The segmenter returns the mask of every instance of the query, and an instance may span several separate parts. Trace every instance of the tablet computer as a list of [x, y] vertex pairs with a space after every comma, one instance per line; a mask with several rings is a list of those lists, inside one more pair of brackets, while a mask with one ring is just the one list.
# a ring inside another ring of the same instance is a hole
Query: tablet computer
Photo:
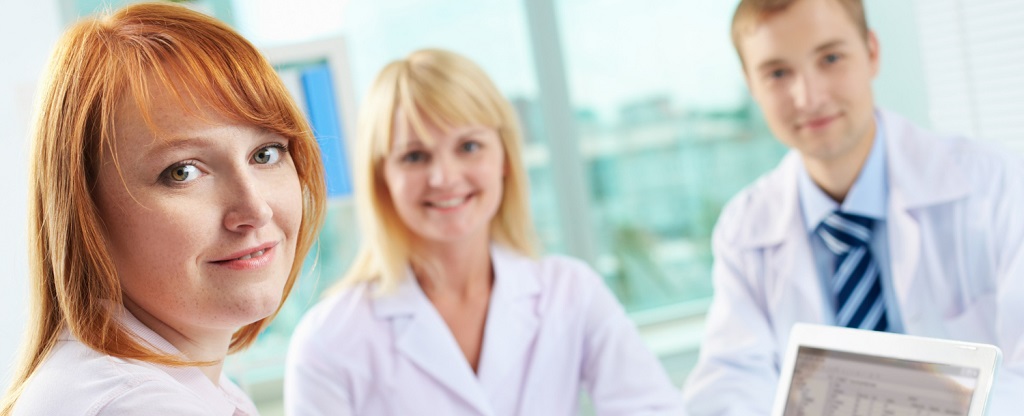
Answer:
[[984, 416], [996, 370], [1001, 359], [1000, 349], [991, 345], [810, 324], [795, 324], [784, 359], [772, 416], [873, 415], [907, 415]]

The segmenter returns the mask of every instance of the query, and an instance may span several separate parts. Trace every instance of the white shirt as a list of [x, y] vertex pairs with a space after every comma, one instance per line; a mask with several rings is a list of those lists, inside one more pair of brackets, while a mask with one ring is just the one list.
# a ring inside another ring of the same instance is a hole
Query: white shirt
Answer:
[[645, 347], [635, 328], [602, 280], [584, 263], [566, 257], [550, 256], [537, 261], [492, 245], [492, 264], [495, 275], [478, 370], [474, 373], [447, 326], [410, 273], [394, 293], [374, 297], [375, 284], [359, 284], [320, 303], [305, 316], [293, 336], [285, 375], [285, 408], [290, 416], [335, 415], [576, 415], [581, 389], [586, 391], [598, 415], [675, 415], [681, 413], [681, 399], [654, 355]]
[[[99, 353], [85, 345], [65, 331], [49, 355], [31, 377], [15, 406], [12, 416], [118, 416], [125, 415], [170, 416], [258, 416], [255, 404], [222, 373], [218, 386], [196, 367], [168, 367], [135, 360], [127, 360]], [[125, 310], [119, 319], [125, 327], [143, 341], [166, 353], [179, 354], [177, 349]]]
[[870, 152], [841, 206], [815, 184], [802, 163], [797, 165], [798, 181], [798, 194], [802, 215], [823, 290], [822, 295], [826, 305], [832, 312], [824, 322], [835, 325], [836, 306], [835, 302], [836, 296], [832, 288], [835, 269], [836, 255], [829, 249], [817, 230], [826, 217], [836, 210], [873, 219], [870, 243], [870, 251], [875, 260], [881, 285], [888, 327], [885, 332], [904, 333], [899, 303], [895, 294], [890, 264], [887, 215], [888, 196], [886, 139], [884, 125], [880, 115], [876, 115], [876, 132]]

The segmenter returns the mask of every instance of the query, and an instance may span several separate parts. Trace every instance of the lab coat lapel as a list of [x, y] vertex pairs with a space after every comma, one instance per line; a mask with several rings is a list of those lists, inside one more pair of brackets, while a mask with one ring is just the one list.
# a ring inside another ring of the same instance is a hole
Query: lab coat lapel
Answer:
[[531, 349], [540, 323], [536, 308], [537, 297], [541, 290], [535, 265], [532, 260], [500, 246], [492, 245], [492, 260], [495, 276], [495, 281], [491, 296], [478, 375], [482, 385], [486, 387], [505, 389], [510, 388], [505, 384], [516, 376], [516, 372], [529, 362]]
[[[827, 292], [822, 286], [822, 280], [818, 273], [811, 248], [809, 237], [797, 210], [797, 217], [791, 220], [791, 238], [787, 238], [776, 248], [767, 249], [776, 253], [765, 255], [765, 261], [773, 261], [777, 264], [767, 264], [766, 269], [774, 273], [767, 282], [776, 286], [768, 288], [770, 306], [775, 311], [771, 316], [782, 317], [777, 322], [788, 322], [832, 323], [834, 312], [826, 305], [824, 296]], [[790, 326], [776, 328], [778, 340], [783, 347], [787, 343]]]
[[409, 271], [408, 276], [394, 294], [382, 297], [377, 300], [376, 310], [378, 314], [390, 318], [398, 352], [442, 385], [455, 396], [462, 399], [484, 415], [494, 414], [476, 377], [457, 344], [450, 330], [419, 286]]
[[966, 174], [956, 160], [955, 150], [950, 147], [950, 142], [918, 128], [899, 116], [891, 113], [880, 111], [883, 128], [886, 132], [890, 194], [890, 226], [888, 235], [894, 288], [899, 302], [905, 309], [904, 316], [913, 316], [916, 305], [912, 302], [914, 298], [911, 294], [915, 278], [919, 276], [918, 271], [922, 246], [920, 226], [917, 215], [927, 208], [967, 197], [970, 191], [968, 183], [964, 178]]
[[908, 316], [913, 315], [913, 308], [911, 290], [918, 266], [921, 245], [919, 224], [909, 211], [905, 209], [905, 198], [899, 190], [893, 190], [890, 194], [891, 202], [889, 216], [891, 225], [888, 236], [893, 285], [899, 304], [904, 308], [903, 315]]
[[[808, 317], [816, 317], [811, 323], [825, 323], [830, 321], [832, 312], [826, 305], [823, 296], [824, 292], [811, 249], [809, 234], [805, 227], [799, 201], [798, 172], [801, 161], [798, 157], [788, 157], [781, 168], [782, 180], [778, 182], [778, 203], [781, 207], [773, 230], [774, 236], [764, 240], [776, 242], [765, 248], [765, 261], [774, 263], [764, 265], [773, 275], [768, 276], [768, 301], [774, 311], [773, 316], [783, 317], [778, 322], [808, 322]], [[791, 328], [788, 326], [776, 328], [777, 340], [783, 347], [788, 341], [788, 335]]]
[[786, 346], [791, 323], [797, 321], [808, 322], [808, 317], [818, 317], [809, 322], [821, 323], [829, 322], [831, 310], [826, 308], [821, 284], [811, 250], [808, 233], [804, 226], [799, 201], [798, 174], [801, 160], [797, 152], [791, 151], [774, 171], [754, 186], [767, 186], [766, 191], [757, 193], [759, 199], [750, 201], [755, 208], [750, 210], [750, 215], [742, 232], [741, 246], [761, 252], [765, 277], [764, 284], [765, 302], [778, 322], [787, 323], [783, 326], [775, 328], [777, 343]]

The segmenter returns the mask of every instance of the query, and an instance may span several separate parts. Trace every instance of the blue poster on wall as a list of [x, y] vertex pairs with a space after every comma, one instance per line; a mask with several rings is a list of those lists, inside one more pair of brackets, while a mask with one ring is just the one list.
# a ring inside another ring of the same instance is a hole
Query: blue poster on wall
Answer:
[[339, 118], [338, 111], [331, 74], [327, 64], [318, 64], [303, 69], [301, 73], [302, 88], [306, 99], [306, 107], [311, 125], [320, 147], [325, 168], [328, 197], [339, 197], [351, 195], [352, 191], [349, 169], [345, 148], [342, 122]]

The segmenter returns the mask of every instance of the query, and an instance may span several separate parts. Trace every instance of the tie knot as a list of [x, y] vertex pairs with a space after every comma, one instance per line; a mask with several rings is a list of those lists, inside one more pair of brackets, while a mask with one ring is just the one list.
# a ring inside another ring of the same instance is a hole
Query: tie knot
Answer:
[[844, 254], [855, 247], [869, 245], [874, 220], [866, 217], [845, 213], [835, 210], [818, 225], [817, 232], [822, 238], [829, 250], [838, 255]]

